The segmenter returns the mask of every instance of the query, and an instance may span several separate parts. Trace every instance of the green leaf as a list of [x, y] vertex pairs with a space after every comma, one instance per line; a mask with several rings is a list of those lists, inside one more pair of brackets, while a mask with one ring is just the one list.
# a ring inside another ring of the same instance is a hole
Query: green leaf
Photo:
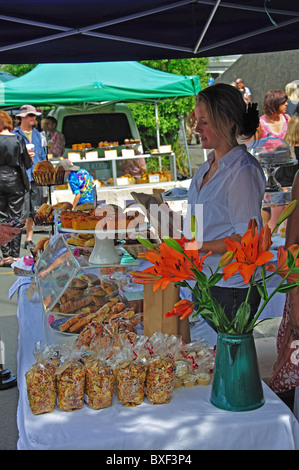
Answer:
[[233, 321], [233, 324], [235, 329], [238, 334], [242, 334], [244, 331], [249, 319], [251, 311], [251, 307], [248, 303], [244, 302], [239, 306], [236, 315]]
[[211, 287], [215, 285], [222, 279], [224, 275], [221, 273], [215, 273], [209, 278], [208, 283], [209, 287]]
[[191, 269], [191, 270], [195, 275], [198, 282], [201, 286], [208, 286], [208, 279], [206, 275], [202, 272], [195, 269]]
[[265, 300], [267, 299], [267, 293], [266, 293], [264, 288], [258, 283], [255, 284], [258, 291], [262, 299]]
[[297, 286], [296, 282], [295, 284], [284, 284], [277, 289], [277, 292], [281, 293], [285, 293], [289, 292]]
[[288, 249], [287, 252], [287, 263], [286, 263], [288, 268], [291, 269], [294, 265], [294, 258], [292, 254]]

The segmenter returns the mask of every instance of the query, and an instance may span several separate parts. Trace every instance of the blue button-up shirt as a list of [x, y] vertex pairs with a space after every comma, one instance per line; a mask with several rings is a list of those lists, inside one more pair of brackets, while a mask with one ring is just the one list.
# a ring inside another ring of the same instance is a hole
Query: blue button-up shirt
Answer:
[[33, 158], [33, 164], [31, 168], [27, 170], [27, 173], [30, 181], [34, 181], [33, 175], [32, 173], [35, 165], [40, 161], [46, 160], [46, 154], [45, 150], [42, 145], [41, 136], [39, 131], [35, 128], [32, 129], [32, 141], [30, 142], [29, 141], [27, 137], [24, 133], [20, 128], [19, 125], [17, 128], [12, 131], [14, 133], [18, 135], [22, 136], [26, 144], [31, 143], [35, 146], [34, 149], [35, 154]]

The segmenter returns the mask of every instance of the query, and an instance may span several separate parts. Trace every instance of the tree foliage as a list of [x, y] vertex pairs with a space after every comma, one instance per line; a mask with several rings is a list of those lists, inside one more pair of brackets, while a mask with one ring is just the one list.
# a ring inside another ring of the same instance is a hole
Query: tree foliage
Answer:
[[[158, 111], [158, 122], [160, 133], [160, 140], [162, 145], [166, 143], [172, 145], [177, 142], [181, 121], [181, 117], [192, 111], [194, 108], [195, 100], [194, 96], [180, 98], [163, 100], [159, 100]], [[172, 59], [141, 61], [142, 64], [161, 71], [181, 75], [199, 75], [200, 79], [201, 89], [204, 89], [208, 84], [208, 80], [209, 76], [206, 72], [209, 59], [205, 58], [199, 59]], [[141, 135], [141, 137], [145, 150], [148, 150], [157, 147], [157, 132], [156, 125], [155, 108], [153, 103], [129, 103], [129, 106], [132, 111]]]
[[6, 64], [1, 66], [0, 65], [0, 69], [13, 75], [16, 77], [19, 77], [31, 71], [36, 65], [37, 64]]

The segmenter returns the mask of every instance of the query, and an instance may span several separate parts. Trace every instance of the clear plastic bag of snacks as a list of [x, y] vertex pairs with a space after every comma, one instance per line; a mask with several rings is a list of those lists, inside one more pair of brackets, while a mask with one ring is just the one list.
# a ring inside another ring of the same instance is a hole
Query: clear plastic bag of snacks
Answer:
[[83, 364], [80, 361], [78, 351], [70, 350], [66, 352], [65, 351], [62, 360], [62, 365], [56, 370], [57, 390], [57, 399], [58, 407], [63, 411], [72, 411], [77, 409], [81, 409], [84, 405], [85, 372]]
[[146, 394], [148, 399], [151, 404], [161, 404], [168, 403], [171, 401], [173, 394], [175, 378], [175, 358], [181, 347], [181, 338], [173, 336], [170, 337], [159, 332], [157, 332], [150, 338], [149, 345], [150, 343], [151, 357], [148, 363], [148, 369], [146, 381]]
[[125, 406], [135, 406], [139, 405], [143, 402], [145, 393], [145, 382], [147, 370], [147, 352], [144, 346], [148, 338], [142, 336], [133, 346], [128, 341], [120, 352], [114, 356], [113, 360], [116, 376], [118, 401]]
[[92, 354], [90, 356], [85, 362], [85, 402], [92, 408], [96, 410], [112, 406], [113, 400], [114, 376], [112, 367], [108, 364], [107, 359], [110, 356], [111, 346], [108, 345], [105, 349], [100, 350], [98, 353]]
[[54, 352], [52, 348], [48, 347], [42, 348], [41, 343], [37, 343], [35, 346], [34, 354], [36, 362], [30, 367], [25, 376], [26, 380], [28, 401], [32, 413], [36, 415], [53, 412], [55, 407], [55, 394], [56, 390], [55, 369], [55, 364], [50, 360]]

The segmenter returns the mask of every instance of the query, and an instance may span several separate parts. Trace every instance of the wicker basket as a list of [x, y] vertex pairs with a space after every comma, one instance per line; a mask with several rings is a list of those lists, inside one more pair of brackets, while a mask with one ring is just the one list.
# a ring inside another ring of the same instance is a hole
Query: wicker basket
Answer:
[[59, 170], [53, 173], [47, 172], [33, 172], [33, 177], [35, 182], [37, 186], [58, 185], [60, 185], [64, 183], [65, 170], [61, 167], [60, 166]]
[[[127, 244], [123, 245], [123, 248], [135, 259], [143, 257], [142, 255], [144, 255], [148, 252], [148, 248], [140, 243], [135, 243], [137, 244]], [[152, 244], [156, 247], [159, 247], [159, 243], [154, 243]]]

